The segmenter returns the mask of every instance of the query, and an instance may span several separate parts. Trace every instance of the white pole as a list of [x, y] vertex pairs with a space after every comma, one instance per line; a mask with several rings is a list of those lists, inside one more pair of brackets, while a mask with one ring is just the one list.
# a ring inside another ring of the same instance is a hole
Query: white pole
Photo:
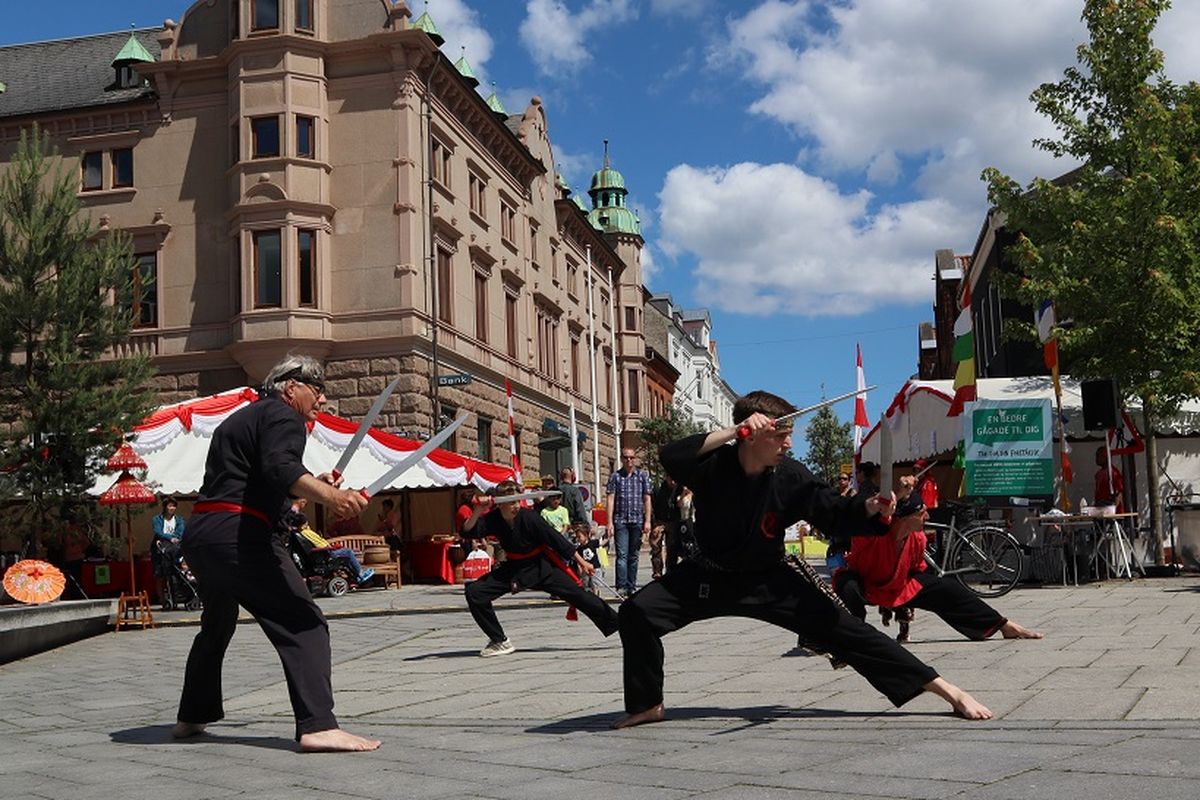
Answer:
[[578, 438], [576, 412], [573, 400], [569, 407], [569, 423], [571, 443], [571, 467], [576, 476], [576, 481], [578, 481], [578, 475], [580, 474], [579, 465]]
[[615, 444], [616, 450], [614, 464], [618, 466], [621, 464], [621, 436], [622, 430], [620, 418], [621, 400], [619, 388], [617, 358], [617, 329], [618, 323], [615, 308], [615, 289], [612, 268], [608, 267], [608, 281], [610, 292], [610, 318], [612, 333], [612, 356], [611, 383], [612, 389]]
[[596, 341], [593, 301], [594, 292], [591, 253], [590, 245], [586, 247], [587, 261], [587, 296], [590, 351], [589, 355], [591, 386], [591, 413], [593, 440], [593, 479], [595, 491], [592, 498], [593, 504], [600, 503], [600, 484], [598, 410], [597, 397], [598, 393], [596, 361], [598, 347]]

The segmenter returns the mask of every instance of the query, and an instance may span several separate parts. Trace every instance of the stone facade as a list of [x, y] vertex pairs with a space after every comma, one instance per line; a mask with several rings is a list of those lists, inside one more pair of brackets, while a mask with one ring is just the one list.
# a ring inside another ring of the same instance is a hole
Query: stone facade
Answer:
[[[125, 230], [154, 282], [140, 299], [153, 312], [125, 349], [152, 356], [163, 403], [257, 383], [284, 354], [302, 351], [326, 361], [331, 412], [356, 419], [397, 373], [402, 382], [379, 424], [385, 429], [421, 438], [437, 428], [447, 407], [487, 415], [493, 461], [508, 463], [505, 381], [511, 381], [526, 476], [550, 470], [562, 463], [569, 406], [574, 405], [584, 440], [582, 481], [592, 483], [592, 396], [596, 396], [603, 476], [617, 451], [614, 428], [636, 429], [637, 412], [622, 421], [610, 384], [611, 366], [632, 385], [618, 384], [626, 408], [644, 409], [644, 341], [639, 325], [626, 329], [609, 311], [641, 293], [640, 237], [598, 230], [558, 180], [545, 108], [537, 97], [518, 115], [499, 112], [476, 92], [476, 81], [439, 51], [439, 39], [414, 26], [405, 0], [313, 0], [311, 20], [296, 16], [302, 4], [279, 3], [266, 23], [253, 0], [199, 1], [158, 30], [134, 32], [154, 61], [108, 66], [121, 42], [112, 36], [74, 39], [75, 54], [91, 53], [104, 64], [91, 91], [66, 106], [49, 102], [69, 89], [65, 70], [33, 70], [45, 85], [0, 95], [0, 170], [4, 169], [21, 131], [36, 123], [50, 134], [66, 171], [81, 175], [80, 201], [104, 231]], [[454, 442], [459, 453], [477, 455], [479, 425], [469, 421]], [[0, 49], [0, 68], [38, 56], [35, 44]], [[439, 386], [434, 376], [461, 378], [466, 386]], [[128, 186], [116, 166], [131, 158]]]

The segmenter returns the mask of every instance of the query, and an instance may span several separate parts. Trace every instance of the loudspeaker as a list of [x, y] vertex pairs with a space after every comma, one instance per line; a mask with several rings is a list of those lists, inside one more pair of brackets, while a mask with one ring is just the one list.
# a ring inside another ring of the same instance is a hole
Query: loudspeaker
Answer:
[[1082, 409], [1085, 430], [1105, 430], [1118, 427], [1119, 407], [1115, 380], [1093, 380], [1081, 382]]

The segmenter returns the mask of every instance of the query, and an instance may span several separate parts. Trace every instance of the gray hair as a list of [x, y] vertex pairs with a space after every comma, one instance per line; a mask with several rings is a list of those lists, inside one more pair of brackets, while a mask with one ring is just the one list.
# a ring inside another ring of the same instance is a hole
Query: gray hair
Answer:
[[273, 395], [281, 393], [289, 380], [324, 386], [324, 370], [320, 362], [310, 356], [289, 354], [273, 367], [264, 380], [261, 388], [264, 395]]

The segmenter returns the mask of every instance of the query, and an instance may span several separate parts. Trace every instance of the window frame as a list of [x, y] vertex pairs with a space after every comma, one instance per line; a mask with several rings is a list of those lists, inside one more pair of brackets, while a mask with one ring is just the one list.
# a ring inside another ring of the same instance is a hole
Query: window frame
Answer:
[[[314, 0], [296, 0], [294, 8], [295, 19], [295, 23], [294, 27], [297, 32], [308, 34], [315, 34], [315, 8]], [[308, 22], [307, 26], [301, 24], [302, 17], [306, 11]]]
[[477, 340], [486, 343], [488, 339], [488, 306], [487, 301], [488, 275], [477, 269], [474, 274], [475, 304], [475, 335]]
[[[282, 154], [281, 139], [282, 130], [279, 122], [279, 114], [250, 117], [251, 137], [251, 160], [278, 158]], [[274, 153], [260, 151], [260, 132], [258, 128], [258, 123], [273, 122], [275, 131]]]
[[[255, 309], [283, 308], [283, 230], [280, 228], [251, 231], [253, 268], [253, 300]], [[278, 283], [277, 289], [278, 301], [274, 303], [262, 303], [262, 259], [263, 255], [260, 240], [273, 235], [277, 241], [278, 251], [277, 275]]]
[[[317, 159], [316, 140], [316, 118], [310, 115], [302, 114], [295, 114], [296, 158], [312, 160]], [[303, 122], [308, 124], [307, 136], [308, 140], [308, 151], [301, 150], [301, 131]]]
[[430, 136], [430, 179], [435, 183], [448, 191], [451, 191], [452, 169], [452, 153], [449, 147], [441, 140], [434, 136]]
[[[104, 150], [84, 151], [80, 157], [80, 168], [81, 192], [101, 191], [104, 187]], [[89, 166], [88, 162], [91, 157], [96, 160], [95, 166], [96, 180], [95, 185], [90, 185], [88, 181]]]
[[518, 296], [506, 290], [505, 295], [505, 324], [507, 353], [510, 358], [518, 359], [519, 319]]
[[[280, 29], [280, 4], [279, 0], [252, 0], [250, 14], [251, 32], [268, 31], [276, 31]], [[259, 7], [261, 3], [265, 7], [273, 5], [274, 9], [274, 25], [259, 25]]]
[[[111, 188], [133, 188], [134, 184], [134, 170], [133, 147], [124, 147], [122, 148], [114, 148], [108, 151], [111, 173]], [[128, 158], [128, 181], [119, 180], [118, 154], [127, 154]]]
[[436, 247], [436, 263], [438, 287], [437, 307], [436, 311], [438, 321], [448, 325], [453, 325], [453, 304], [452, 300], [453, 280], [453, 269], [452, 252], [444, 247]]
[[[135, 265], [133, 271], [133, 287], [131, 311], [134, 329], [146, 329], [159, 327], [159, 307], [157, 291], [159, 251], [135, 253]], [[149, 270], [152, 274], [149, 288], [143, 285], [143, 273], [149, 259]], [[144, 309], [147, 305], [151, 310], [149, 320], [143, 319]], [[149, 294], [150, 302], [145, 302]]]
[[492, 425], [492, 419], [477, 414], [477, 422], [476, 426], [477, 440], [476, 454], [478, 459], [491, 464], [493, 458]]
[[[299, 307], [314, 308], [318, 306], [317, 281], [318, 251], [318, 230], [310, 228], [298, 228], [296, 234], [297, 254], [296, 258]], [[305, 301], [305, 294], [306, 272], [308, 285], [309, 299]], [[305, 235], [308, 237], [307, 253], [303, 244]], [[304, 262], [306, 254], [309, 262], [306, 268]]]

